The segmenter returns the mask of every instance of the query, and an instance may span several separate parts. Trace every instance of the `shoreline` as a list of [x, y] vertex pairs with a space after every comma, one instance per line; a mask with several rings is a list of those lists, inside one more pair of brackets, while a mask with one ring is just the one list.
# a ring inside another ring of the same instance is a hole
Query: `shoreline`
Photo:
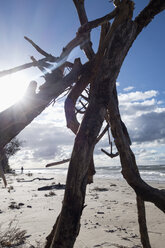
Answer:
[[[141, 248], [140, 242], [138, 228], [135, 193], [123, 179], [114, 180], [114, 179], [101, 178], [95, 177], [93, 184], [87, 186], [85, 205], [81, 219], [81, 226], [80, 233], [77, 239], [74, 248], [110, 247], [114, 248], [121, 246], [131, 248], [134, 246]], [[7, 228], [11, 220], [15, 220], [18, 227], [22, 230], [26, 230], [29, 237], [24, 245], [19, 247], [30, 247], [30, 245], [36, 245], [36, 240], [43, 244], [47, 235], [49, 234], [58, 215], [61, 209], [64, 191], [63, 189], [58, 190], [38, 191], [37, 189], [46, 185], [51, 185], [55, 183], [65, 184], [66, 175], [53, 175], [54, 179], [49, 181], [35, 180], [31, 182], [21, 182], [22, 178], [27, 181], [32, 180], [37, 177], [44, 178], [51, 178], [53, 174], [38, 174], [40, 173], [29, 176], [25, 174], [11, 175], [7, 175], [8, 189], [2, 188], [2, 180], [0, 184], [1, 203], [0, 210], [1, 230]], [[152, 248], [161, 248], [164, 246], [165, 238], [165, 221], [164, 214], [151, 203], [146, 203], [147, 220], [151, 244]], [[161, 189], [165, 188], [165, 183], [160, 183], [150, 182], [150, 185]], [[16, 209], [12, 209], [9, 207], [14, 201], [16, 205], [20, 204], [20, 208]]]
[[[165, 184], [165, 165], [160, 165], [163, 166], [159, 172], [159, 167], [157, 170], [153, 169], [152, 171], [152, 165], [150, 166], [146, 165], [148, 166], [141, 166], [140, 165], [141, 169], [139, 168], [140, 173], [143, 180], [149, 183], [160, 183]], [[109, 166], [111, 167], [105, 166], [101, 166], [103, 167], [96, 167], [96, 173], [94, 176], [95, 180], [97, 178], [101, 178], [115, 180], [121, 179], [119, 180], [125, 180], [122, 175], [121, 172], [121, 166]], [[47, 175], [53, 173], [51, 174], [62, 175], [66, 175], [67, 173], [68, 167], [64, 166], [59, 166], [61, 167], [55, 166], [57, 167], [48, 168], [42, 167], [44, 168], [29, 168], [24, 170], [25, 175], [28, 172], [36, 174], [43, 174]], [[15, 169], [15, 170], [17, 174], [21, 173], [21, 170], [19, 169]], [[147, 171], [146, 167], [151, 169]], [[143, 167], [143, 171], [142, 169]]]

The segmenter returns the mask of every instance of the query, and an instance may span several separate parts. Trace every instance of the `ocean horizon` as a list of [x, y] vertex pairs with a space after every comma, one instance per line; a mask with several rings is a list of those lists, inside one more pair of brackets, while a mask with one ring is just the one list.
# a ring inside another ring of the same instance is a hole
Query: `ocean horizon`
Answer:
[[[165, 183], [165, 165], [140, 165], [138, 166], [140, 173], [141, 177], [146, 181], [151, 181]], [[121, 173], [121, 166], [98, 166], [94, 169], [96, 169], [96, 172], [95, 177], [103, 178], [116, 179], [122, 179], [123, 177]], [[58, 174], [65, 175], [67, 174], [67, 167], [64, 168], [58, 167], [60, 166], [52, 168], [24, 168], [24, 173], [26, 173], [30, 172], [34, 174], [39, 174], [37, 173], [44, 174], [48, 174], [50, 173], [60, 175]], [[15, 171], [16, 173], [20, 173], [21, 170], [20, 169], [16, 169]]]

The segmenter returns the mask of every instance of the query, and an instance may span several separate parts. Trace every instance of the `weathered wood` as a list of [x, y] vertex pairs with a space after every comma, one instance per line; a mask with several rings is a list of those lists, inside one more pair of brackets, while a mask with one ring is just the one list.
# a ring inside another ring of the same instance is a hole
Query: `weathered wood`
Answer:
[[77, 80], [78, 76], [82, 74], [85, 67], [85, 71], [86, 69], [86, 64], [82, 66], [75, 64], [72, 69], [70, 73], [60, 80], [56, 82], [54, 82], [53, 77], [51, 82], [46, 82], [47, 86], [39, 91], [39, 92], [40, 93], [31, 95], [25, 94], [26, 97], [21, 101], [17, 103], [0, 113], [0, 120], [1, 118], [0, 127], [0, 149], [2, 148], [13, 138], [29, 124], [30, 124], [32, 120], [36, 117], [49, 105], [52, 100], [56, 98], [61, 94], [62, 94], [65, 89]]
[[[87, 110], [79, 130], [76, 136], [75, 142], [70, 163], [68, 173], [65, 193], [62, 210], [60, 215], [58, 219], [58, 223], [56, 223], [56, 227], [53, 231], [55, 235], [50, 246], [51, 247], [59, 247], [57, 248], [66, 247], [72, 247], [79, 232], [80, 224], [80, 219], [84, 205], [84, 201], [86, 189], [87, 180], [89, 165], [93, 155], [93, 150], [95, 145], [96, 139], [98, 135], [104, 119], [105, 113], [105, 109], [103, 105], [95, 102], [94, 99], [89, 106]], [[100, 111], [98, 113], [98, 106]], [[49, 243], [48, 245], [45, 247], [49, 247]]]
[[[95, 82], [91, 87], [91, 96], [89, 104], [79, 130], [76, 136], [75, 142], [69, 167], [68, 173], [65, 193], [62, 210], [58, 219], [58, 223], [56, 223], [56, 227], [53, 231], [55, 234], [50, 247], [58, 247], [60, 248], [65, 247], [72, 248], [79, 231], [79, 225], [80, 217], [82, 213], [85, 195], [86, 186], [87, 182], [87, 174], [89, 167], [89, 163], [92, 157], [95, 144], [105, 116], [109, 101], [109, 90], [113, 91], [113, 87], [116, 81], [120, 68], [120, 67], [127, 52], [126, 48], [124, 54], [122, 49], [122, 55], [121, 60], [117, 60], [120, 66], [118, 66], [116, 70], [113, 70], [113, 77], [111, 77], [111, 71], [107, 70], [110, 64], [107, 60], [105, 61], [103, 57], [100, 61], [100, 65]], [[127, 33], [129, 32], [125, 32], [125, 39], [127, 39]], [[121, 33], [122, 26], [118, 32]], [[127, 28], [130, 29], [130, 27], [126, 25]], [[70, 203], [74, 201], [74, 205]], [[69, 226], [69, 232], [68, 229], [68, 224]]]
[[152, 21], [155, 16], [165, 9], [165, 1], [163, 0], [150, 0], [149, 3], [141, 12], [135, 19], [135, 21], [134, 21], [137, 26], [137, 29], [136, 34], [138, 35], [143, 29], [145, 27]]
[[42, 191], [56, 189], [58, 190], [65, 189], [65, 185], [64, 184], [60, 184], [59, 182], [59, 184], [47, 186], [45, 186], [38, 188], [38, 191]]
[[[89, 31], [85, 31], [84, 33], [83, 31], [84, 37], [85, 38], [83, 43], [81, 44], [80, 48], [83, 49], [88, 59], [91, 60], [94, 56], [95, 55], [94, 51], [92, 47], [92, 43], [90, 37], [90, 33]], [[84, 0], [73, 0], [74, 3], [77, 10], [78, 16], [79, 16], [80, 24], [82, 25], [88, 22], [88, 17], [87, 19], [86, 11], [84, 5]], [[79, 32], [78, 34], [80, 34]]]
[[41, 48], [30, 39], [28, 37], [24, 36], [24, 37], [37, 51], [42, 55], [50, 59], [49, 60], [49, 61], [53, 61], [52, 62], [57, 60], [57, 58], [53, 56], [50, 54], [49, 54]]
[[151, 248], [150, 242], [149, 239], [147, 227], [146, 222], [146, 216], [144, 202], [141, 198], [142, 197], [137, 196], [136, 201], [137, 199], [137, 207], [138, 215], [139, 229], [141, 236], [141, 242], [143, 246], [143, 248]]
[[49, 167], [58, 165], [69, 162], [70, 161], [70, 157], [69, 159], [65, 159], [61, 161], [50, 163], [45, 166], [48, 167]]
[[[88, 107], [81, 125], [76, 137], [71, 159], [68, 172], [66, 188], [62, 209], [60, 214], [50, 235], [47, 240], [48, 241], [46, 247], [55, 247], [62, 248], [66, 247], [70, 248], [73, 247], [75, 240], [79, 232], [80, 222], [80, 217], [82, 213], [85, 195], [87, 179], [87, 173], [89, 166], [89, 162], [93, 152], [94, 144], [102, 124], [107, 108], [108, 108], [110, 115], [110, 121], [112, 133], [117, 147], [120, 154], [121, 162], [126, 174], [124, 175], [130, 185], [133, 186], [132, 182], [136, 177], [136, 181], [140, 181], [138, 186], [141, 187], [141, 190], [147, 187], [151, 194], [153, 188], [143, 183], [138, 172], [137, 166], [133, 164], [134, 158], [128, 149], [129, 144], [127, 135], [125, 135], [120, 117], [118, 106], [118, 102], [114, 93], [115, 82], [124, 59], [136, 36], [136, 27], [132, 21], [126, 20], [116, 29], [116, 33], [109, 37], [109, 46], [105, 58], [101, 57], [102, 61], [99, 65], [97, 60], [97, 69], [95, 81], [91, 86], [91, 100]], [[155, 202], [158, 202], [164, 204], [165, 202], [162, 198], [164, 197], [161, 191]], [[125, 160], [126, 153], [127, 151], [129, 159]], [[135, 186], [134, 188], [137, 195], [139, 192]], [[144, 204], [139, 207], [144, 211]], [[162, 209], [161, 204], [156, 205]], [[127, 170], [128, 172], [128, 178], [127, 175]]]
[[36, 180], [43, 181], [41, 180], [46, 181], [55, 179], [53, 178], [40, 178], [39, 177], [29, 180], [19, 179], [16, 181], [21, 182], [32, 182]]

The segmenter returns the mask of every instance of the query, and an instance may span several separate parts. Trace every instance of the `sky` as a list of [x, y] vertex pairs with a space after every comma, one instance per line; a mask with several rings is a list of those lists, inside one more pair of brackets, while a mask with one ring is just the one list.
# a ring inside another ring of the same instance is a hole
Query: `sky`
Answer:
[[[165, 164], [165, 80], [164, 73], [165, 65], [164, 61], [165, 57], [165, 33], [164, 29], [165, 11], [155, 17], [153, 21], [144, 29], [132, 46], [124, 62], [117, 80], [117, 87], [119, 98], [121, 116], [127, 127], [132, 141], [131, 147], [135, 154], [139, 165]], [[74, 38], [79, 26], [80, 26], [75, 7], [71, 0], [9, 0], [5, 1], [1, 1], [0, 16], [0, 30], [1, 34], [0, 45], [0, 71], [14, 67], [25, 63], [30, 62], [30, 56], [40, 59], [41, 57], [29, 43], [24, 38], [25, 35], [31, 39], [42, 48], [49, 53], [55, 56], [59, 56], [62, 50], [70, 40]], [[48, 163], [65, 159], [70, 157], [75, 136], [72, 133], [66, 126], [65, 118], [63, 108], [64, 100], [58, 100], [55, 105], [48, 108], [27, 127], [19, 134], [18, 138], [23, 141], [23, 147], [15, 156], [10, 159], [10, 164], [12, 168], [20, 168], [22, 165], [25, 168], [38, 168], [43, 167]], [[39, 70], [35, 68], [31, 68], [2, 78], [0, 78], [0, 111], [4, 110], [22, 98], [28, 85], [31, 80], [36, 80], [40, 86], [44, 81]], [[106, 0], [86, 0], [85, 3], [88, 19], [91, 20], [105, 15], [113, 10], [113, 4]], [[96, 147], [94, 157], [96, 166], [103, 166], [120, 165], [119, 158], [111, 159], [101, 152], [101, 147], [109, 152], [109, 148], [107, 136], [106, 135]], [[135, 6], [134, 17], [148, 4], [149, 0], [135, 0]], [[75, 57], [80, 57], [82, 62], [85, 63], [85, 57], [82, 51], [77, 47], [70, 55], [68, 60], [73, 61]], [[100, 28], [99, 27], [92, 31], [92, 36], [93, 47], [96, 52], [99, 39]]]

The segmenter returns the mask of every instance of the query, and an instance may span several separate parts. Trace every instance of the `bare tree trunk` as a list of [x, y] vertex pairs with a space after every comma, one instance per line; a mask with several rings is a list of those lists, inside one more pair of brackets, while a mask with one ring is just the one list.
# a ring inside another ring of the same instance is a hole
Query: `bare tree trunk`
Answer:
[[0, 149], [2, 149], [6, 144], [23, 130], [27, 125], [31, 123], [33, 119], [37, 117], [50, 103], [54, 99], [56, 99], [59, 95], [63, 93], [63, 91], [73, 83], [81, 73], [86, 71], [86, 63], [82, 67], [75, 65], [70, 73], [60, 80], [54, 82], [53, 77], [52, 78], [52, 82], [45, 82], [45, 87], [47, 83], [48, 86], [41, 89], [38, 94], [32, 93], [34, 94], [26, 94], [23, 100], [19, 102], [0, 113], [0, 120], [1, 118], [0, 127]]
[[[164, 209], [165, 198], [163, 199], [162, 191], [159, 195], [159, 190], [154, 189], [155, 193], [153, 198], [150, 194], [149, 198], [147, 194], [152, 192], [153, 188], [143, 182], [139, 175], [133, 154], [129, 147], [128, 137], [125, 136], [125, 132], [123, 132], [123, 127], [118, 108], [118, 103], [114, 92], [116, 79], [123, 61], [134, 39], [136, 31], [131, 21], [128, 21], [120, 25], [116, 33], [109, 42], [108, 55], [108, 59], [103, 57], [99, 65], [96, 63], [97, 67], [95, 81], [91, 85], [91, 99], [78, 133], [77, 133], [71, 159], [68, 172], [65, 194], [62, 209], [51, 234], [48, 238], [48, 241], [46, 247], [57, 248], [72, 248], [79, 232], [80, 220], [84, 204], [87, 179], [87, 174], [90, 160], [91, 160], [95, 143], [103, 122], [107, 108], [109, 109], [110, 117], [110, 122], [113, 136], [114, 136], [116, 145], [119, 152], [123, 170], [123, 174], [127, 181], [134, 189], [137, 194], [144, 196], [145, 200], [150, 199], [151, 200], [156, 197], [155, 203], [159, 206], [160, 209]], [[133, 184], [134, 180], [138, 183], [138, 187]], [[119, 44], [118, 40], [122, 40]], [[144, 206], [142, 206], [142, 210], [144, 210]]]
[[73, 247], [74, 243], [79, 232], [80, 224], [80, 219], [84, 205], [85, 196], [88, 174], [89, 165], [93, 155], [93, 151], [97, 137], [101, 128], [104, 118], [106, 109], [103, 104], [100, 104], [93, 99], [86, 113], [76, 137], [68, 172], [66, 187], [64, 199], [62, 209], [58, 219], [57, 220], [53, 231], [53, 235], [51, 234], [53, 238], [50, 243], [50, 236], [49, 236], [48, 240], [49, 244], [47, 243], [46, 247], [70, 248]]
[[139, 229], [141, 238], [141, 242], [143, 246], [143, 248], [151, 248], [150, 242], [149, 239], [147, 227], [146, 223], [146, 219], [145, 206], [144, 202], [139, 195], [138, 197], [137, 195], [136, 201], [137, 199], [137, 205], [138, 215]]

